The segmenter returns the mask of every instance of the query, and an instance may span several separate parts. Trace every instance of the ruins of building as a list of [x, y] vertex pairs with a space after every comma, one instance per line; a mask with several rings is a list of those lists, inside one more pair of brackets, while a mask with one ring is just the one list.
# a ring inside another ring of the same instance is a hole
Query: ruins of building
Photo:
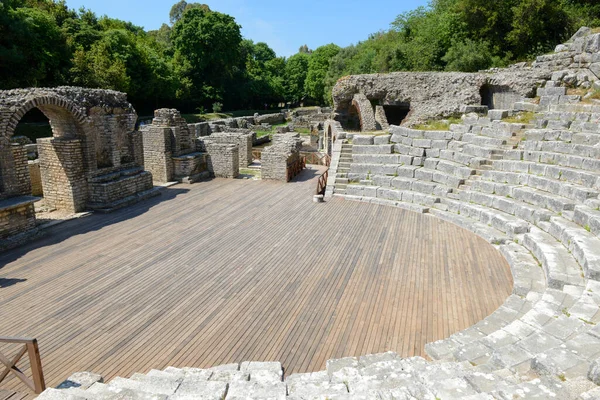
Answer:
[[186, 122], [181, 116], [179, 111], [174, 109], [160, 109], [155, 111], [152, 124], [144, 126], [141, 130], [143, 135], [145, 168], [152, 173], [155, 181], [164, 183], [174, 181], [191, 183], [207, 177], [207, 163], [206, 154], [196, 151], [196, 141]]
[[286, 182], [290, 180], [299, 173], [304, 167], [303, 159], [300, 155], [300, 150], [302, 146], [302, 141], [298, 133], [294, 132], [275, 134], [272, 139], [273, 144], [263, 149], [261, 159], [261, 173], [262, 179], [271, 180], [276, 180]]
[[464, 110], [465, 105], [484, 105], [490, 108], [509, 108], [516, 102], [527, 97], [535, 97], [536, 89], [552, 75], [546, 68], [523, 68], [512, 70], [503, 70], [492, 73], [406, 72], [349, 76], [340, 79], [333, 90], [334, 109], [337, 118], [347, 130], [362, 131], [373, 131], [385, 129], [390, 124], [394, 125], [423, 123], [431, 119], [453, 116]]
[[31, 180], [25, 145], [11, 142], [16, 126], [24, 115], [33, 108], [39, 109], [50, 121], [53, 137], [37, 139], [42, 188], [46, 204], [50, 208], [68, 212], [79, 212], [86, 209], [111, 210], [156, 193], [153, 189], [151, 174], [143, 169], [143, 155], [141, 134], [135, 130], [137, 115], [124, 93], [109, 90], [87, 89], [72, 87], [34, 88], [0, 91], [0, 191], [2, 222], [0, 237], [4, 237], [25, 231], [35, 226], [33, 207]]

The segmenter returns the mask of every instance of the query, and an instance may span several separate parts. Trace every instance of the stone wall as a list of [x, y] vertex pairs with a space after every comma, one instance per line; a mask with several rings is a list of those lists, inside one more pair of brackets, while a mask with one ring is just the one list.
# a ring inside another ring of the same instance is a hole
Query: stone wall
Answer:
[[556, 81], [562, 81], [569, 86], [573, 87], [577, 86], [588, 89], [592, 87], [593, 83], [600, 79], [600, 33], [595, 33], [589, 28], [583, 27], [567, 42], [557, 46], [553, 54], [539, 56], [533, 64], [534, 68], [548, 69], [556, 73], [551, 80]]
[[34, 196], [43, 196], [43, 191], [39, 159], [34, 160], [28, 160], [28, 166], [31, 184], [31, 194]]
[[379, 130], [386, 130], [389, 128], [389, 124], [383, 106], [379, 105], [378, 104], [375, 108], [375, 114], [376, 128]]
[[372, 106], [369, 100], [363, 93], [358, 93], [353, 96], [352, 105], [357, 111], [360, 121], [360, 125], [361, 131], [376, 131], [376, 124], [374, 111]]
[[235, 132], [219, 132], [211, 134], [210, 136], [198, 138], [196, 144], [197, 151], [205, 151], [206, 147], [208, 143], [233, 144], [238, 146], [239, 154], [239, 166], [244, 167], [250, 165], [252, 162], [253, 133], [248, 130], [242, 130]]
[[35, 214], [33, 202], [30, 198], [24, 197], [15, 197], [10, 199], [0, 200], [0, 250], [4, 249], [3, 240], [10, 238], [21, 233], [29, 231], [34, 229], [36, 225]]
[[88, 197], [88, 190], [83, 161], [83, 144], [81, 139], [49, 138], [43, 138], [37, 140], [40, 157], [40, 168], [45, 200], [49, 208], [64, 210], [68, 212], [80, 212], [85, 210]]
[[215, 177], [228, 178], [236, 178], [239, 174], [239, 151], [237, 145], [233, 144], [211, 142], [206, 144], [206, 150], [208, 154], [208, 160], [207, 160], [209, 172]]
[[202, 172], [206, 170], [206, 160], [204, 155], [196, 151], [196, 141], [193, 131], [196, 127], [188, 125], [181, 116], [179, 111], [174, 109], [160, 109], [155, 111], [155, 116], [151, 125], [147, 125], [142, 128], [143, 146], [143, 157], [145, 168], [150, 171], [157, 182], [169, 182], [174, 180], [191, 183], [197, 180]]
[[521, 68], [519, 69], [477, 73], [460, 73], [426, 72], [421, 73], [399, 72], [383, 74], [358, 75], [341, 78], [333, 89], [333, 96], [336, 119], [343, 120], [349, 116], [355, 95], [361, 93], [371, 102], [382, 106], [410, 105], [410, 111], [403, 124], [412, 125], [441, 117], [448, 117], [459, 113], [463, 105], [482, 105], [481, 90], [486, 84], [501, 91], [514, 93], [516, 98], [535, 97], [536, 89], [551, 77], [551, 72], [543, 68]]
[[300, 158], [300, 152], [302, 145], [302, 141], [298, 133], [292, 132], [288, 133], [277, 134], [273, 136], [273, 144], [263, 149], [261, 156], [261, 178], [267, 180], [276, 180], [286, 182], [288, 181], [288, 169], [290, 165], [297, 162]]

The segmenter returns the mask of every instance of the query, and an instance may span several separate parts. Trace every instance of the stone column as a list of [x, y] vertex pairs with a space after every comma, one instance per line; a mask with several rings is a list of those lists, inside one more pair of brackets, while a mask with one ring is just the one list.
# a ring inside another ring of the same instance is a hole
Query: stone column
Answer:
[[164, 183], [169, 182], [173, 179], [174, 169], [172, 160], [171, 137], [171, 129], [167, 127], [153, 126], [143, 127], [142, 135], [143, 137], [143, 152], [144, 168], [152, 174], [154, 181]]
[[37, 140], [38, 146], [42, 184], [43, 190], [47, 205], [56, 209], [71, 212], [80, 212], [85, 210], [88, 197], [87, 183], [83, 160], [83, 147], [81, 139], [44, 138]]

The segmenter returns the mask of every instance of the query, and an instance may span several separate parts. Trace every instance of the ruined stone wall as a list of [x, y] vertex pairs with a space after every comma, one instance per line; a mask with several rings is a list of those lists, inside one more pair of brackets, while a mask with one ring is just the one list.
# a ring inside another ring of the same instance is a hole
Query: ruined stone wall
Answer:
[[40, 168], [39, 159], [34, 160], [28, 160], [28, 166], [31, 184], [31, 194], [34, 196], [43, 196], [43, 190], [41, 174]]
[[24, 232], [34, 229], [36, 225], [35, 214], [33, 202], [29, 201], [21, 201], [22, 198], [14, 198], [12, 199], [0, 200], [0, 251], [4, 247], [1, 241]]
[[151, 125], [146, 125], [142, 128], [143, 146], [143, 156], [145, 168], [151, 172], [157, 182], [168, 182], [176, 180], [190, 183], [196, 180], [196, 176], [206, 169], [205, 156], [197, 152], [196, 140], [194, 134], [195, 126], [187, 124], [176, 109], [160, 109], [155, 111], [155, 116]]
[[379, 105], [378, 104], [375, 108], [375, 114], [376, 128], [379, 130], [386, 130], [389, 128], [389, 124], [383, 106]]
[[149, 190], [153, 187], [152, 175], [147, 171], [140, 172], [134, 171], [136, 173], [129, 174], [125, 170], [114, 173], [119, 175], [117, 179], [110, 179], [110, 176], [92, 179], [89, 183], [90, 198], [92, 203], [88, 205], [92, 208], [101, 208], [110, 207], [121, 200]]
[[411, 125], [440, 117], [447, 117], [457, 114], [463, 105], [478, 105], [482, 104], [481, 89], [486, 85], [516, 94], [519, 98], [535, 96], [536, 89], [551, 77], [551, 72], [543, 68], [521, 68], [487, 73], [460, 73], [426, 72], [421, 73], [399, 72], [383, 74], [358, 75], [341, 78], [332, 90], [336, 113], [340, 119], [350, 114], [354, 96], [359, 93], [363, 95], [371, 102], [383, 106], [387, 105], [410, 104], [410, 111], [403, 124]]
[[173, 164], [171, 161], [172, 156], [171, 147], [171, 132], [168, 127], [152, 126], [144, 126], [142, 134], [143, 139], [144, 163], [144, 168], [151, 173], [155, 181], [165, 183], [171, 181], [173, 174]]
[[562, 81], [568, 86], [574, 87], [578, 86], [587, 89], [591, 88], [594, 82], [600, 81], [600, 33], [593, 34], [591, 28], [583, 27], [567, 42], [557, 46], [554, 53], [540, 56], [536, 60], [533, 64], [533, 68], [548, 69], [555, 73], [552, 78], [553, 81]]
[[233, 144], [211, 142], [206, 144], [206, 150], [208, 154], [208, 160], [207, 160], [209, 172], [215, 177], [228, 178], [236, 178], [239, 174], [239, 151], [237, 145]]
[[51, 208], [59, 209], [71, 212], [80, 212], [85, 210], [88, 197], [88, 190], [83, 161], [83, 144], [81, 139], [49, 138], [43, 138], [37, 140], [40, 157], [40, 166], [42, 182], [46, 204]]
[[234, 144], [238, 146], [239, 154], [239, 166], [244, 167], [250, 165], [252, 162], [252, 156], [253, 134], [249, 131], [243, 130], [239, 132], [218, 132], [206, 137], [202, 137], [197, 139], [196, 147], [198, 151], [205, 151], [207, 144], [211, 143]]
[[275, 180], [287, 182], [288, 178], [288, 166], [298, 161], [300, 157], [300, 152], [302, 145], [302, 141], [298, 133], [293, 132], [287, 133], [277, 134], [273, 136], [273, 145], [264, 148], [261, 155], [261, 178], [267, 180]]
[[372, 106], [368, 98], [364, 94], [360, 93], [356, 93], [353, 97], [352, 102], [352, 106], [357, 110], [360, 121], [361, 131], [372, 131], [376, 130], [376, 124], [374, 111]]
[[12, 144], [7, 140], [0, 138], [0, 200], [16, 196], [26, 196], [31, 194], [31, 185], [27, 161], [27, 152], [23, 145]]

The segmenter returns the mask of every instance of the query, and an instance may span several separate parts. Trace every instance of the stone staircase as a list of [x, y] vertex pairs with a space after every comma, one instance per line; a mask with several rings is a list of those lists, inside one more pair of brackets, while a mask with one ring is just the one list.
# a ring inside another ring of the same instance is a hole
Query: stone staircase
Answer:
[[431, 363], [420, 357], [402, 358], [392, 352], [380, 354], [329, 360], [325, 371], [311, 373], [293, 374], [284, 379], [281, 365], [276, 362], [250, 362], [222, 365], [207, 369], [169, 367], [163, 370], [152, 370], [146, 374], [135, 374], [128, 378], [117, 377], [105, 384], [100, 376], [89, 373], [77, 373], [55, 389], [47, 389], [38, 399], [46, 400], [147, 399], [160, 400], [173, 399], [228, 400], [251, 399], [296, 400], [337, 399], [390, 399], [425, 399], [436, 400], [459, 399], [466, 400], [489, 399], [584, 399], [599, 393], [593, 383], [584, 378], [571, 381], [564, 381], [558, 378], [542, 377], [524, 381], [518, 379], [507, 369], [491, 371], [473, 366], [470, 362], [449, 361]]
[[337, 172], [335, 180], [335, 186], [334, 193], [345, 194], [345, 190], [348, 183], [349, 183], [348, 174], [350, 170], [350, 167], [353, 161], [353, 153], [352, 148], [353, 148], [351, 143], [346, 142], [342, 144]]

